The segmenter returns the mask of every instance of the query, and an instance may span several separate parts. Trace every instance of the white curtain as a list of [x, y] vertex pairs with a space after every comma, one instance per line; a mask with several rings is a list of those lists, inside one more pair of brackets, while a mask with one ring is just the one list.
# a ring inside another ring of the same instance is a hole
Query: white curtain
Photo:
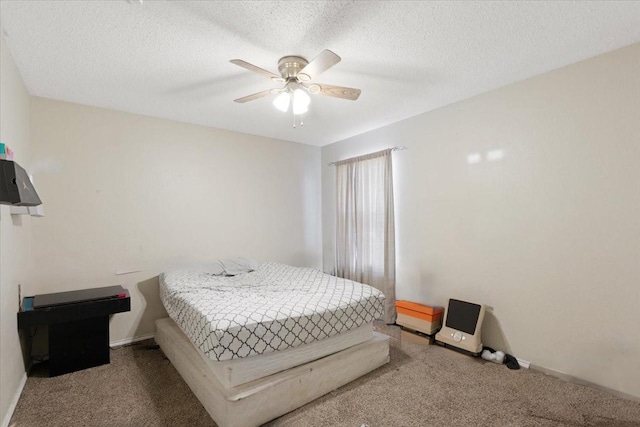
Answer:
[[378, 152], [354, 158], [336, 162], [336, 204], [337, 210], [336, 233], [336, 275], [370, 285], [382, 291], [385, 296], [385, 314], [384, 321], [389, 324], [394, 323], [396, 318], [395, 301], [395, 249], [394, 206], [392, 172], [392, 149]]

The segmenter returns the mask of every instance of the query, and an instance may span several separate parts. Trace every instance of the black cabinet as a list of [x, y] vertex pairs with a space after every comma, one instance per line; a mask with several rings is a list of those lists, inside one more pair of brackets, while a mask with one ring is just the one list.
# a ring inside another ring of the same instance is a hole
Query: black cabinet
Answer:
[[110, 363], [109, 344], [109, 315], [116, 313], [130, 311], [130, 296], [127, 290], [120, 286], [109, 287], [51, 294], [38, 295], [24, 299], [23, 311], [18, 312], [18, 328], [27, 330], [33, 327], [47, 325], [49, 329], [49, 376], [55, 376], [92, 367]]

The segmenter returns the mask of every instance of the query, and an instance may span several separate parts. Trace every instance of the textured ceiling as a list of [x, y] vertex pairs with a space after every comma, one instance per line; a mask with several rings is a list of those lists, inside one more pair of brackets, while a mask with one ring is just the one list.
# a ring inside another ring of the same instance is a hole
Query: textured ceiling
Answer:
[[[640, 41], [640, 2], [372, 2], [334, 1], [330, 2], [264, 1], [209, 2], [163, 1], [0, 1], [2, 32], [31, 95], [102, 107], [316, 145], [328, 144], [474, 95]], [[313, 95], [309, 113], [304, 116], [304, 127], [292, 128], [292, 115], [277, 111], [271, 104], [274, 95], [241, 105], [231, 100], [280, 85], [228, 62], [236, 57], [276, 73], [278, 58], [296, 53], [310, 60], [324, 49], [330, 49], [342, 57], [342, 61], [319, 77], [317, 82], [363, 89], [357, 102]]]

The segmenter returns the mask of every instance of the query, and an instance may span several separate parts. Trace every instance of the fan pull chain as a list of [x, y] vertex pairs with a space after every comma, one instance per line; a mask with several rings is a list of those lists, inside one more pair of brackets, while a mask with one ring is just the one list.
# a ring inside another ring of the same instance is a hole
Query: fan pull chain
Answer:
[[[304, 127], [303, 116], [303, 114], [300, 114], [300, 126], [303, 127]], [[294, 112], [293, 115], [293, 128], [296, 128], [296, 116]]]

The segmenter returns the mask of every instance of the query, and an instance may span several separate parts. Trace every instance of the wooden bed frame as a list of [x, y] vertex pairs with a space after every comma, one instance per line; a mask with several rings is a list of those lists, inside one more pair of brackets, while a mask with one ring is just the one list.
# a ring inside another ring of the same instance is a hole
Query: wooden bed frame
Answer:
[[258, 426], [293, 410], [389, 362], [389, 337], [375, 332], [369, 340], [313, 361], [234, 387], [225, 387], [214, 375], [204, 356], [191, 342], [170, 318], [156, 320], [157, 330], [155, 340], [219, 427], [251, 427]]

